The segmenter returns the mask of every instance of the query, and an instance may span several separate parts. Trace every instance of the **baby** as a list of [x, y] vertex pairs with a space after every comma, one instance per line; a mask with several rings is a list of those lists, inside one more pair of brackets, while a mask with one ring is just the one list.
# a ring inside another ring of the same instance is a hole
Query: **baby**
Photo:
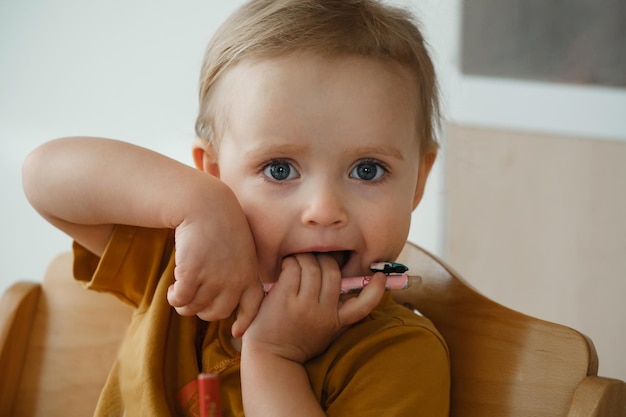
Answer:
[[[438, 101], [434, 70], [419, 30], [407, 13], [373, 0], [249, 1], [223, 24], [208, 45], [201, 74], [200, 107], [192, 153], [197, 170], [144, 148], [109, 139], [67, 138], [48, 142], [31, 153], [24, 164], [24, 187], [28, 198], [41, 215], [74, 239], [75, 277], [93, 290], [110, 292], [137, 309], [97, 407], [96, 415], [197, 415], [197, 373], [214, 372], [220, 375], [223, 414], [230, 416], [370, 416], [448, 416], [450, 382], [448, 353], [445, 343], [430, 321], [394, 303], [385, 287], [385, 276], [379, 271], [359, 294], [340, 295], [342, 277], [368, 275], [371, 263], [396, 260], [407, 239], [412, 211], [420, 202], [437, 150]], [[266, 296], [261, 283], [273, 285]]]

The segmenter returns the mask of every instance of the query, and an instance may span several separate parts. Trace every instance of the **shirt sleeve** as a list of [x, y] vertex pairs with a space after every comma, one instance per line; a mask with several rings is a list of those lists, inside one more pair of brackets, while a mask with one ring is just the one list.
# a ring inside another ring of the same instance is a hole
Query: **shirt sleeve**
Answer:
[[101, 258], [92, 253], [76, 242], [73, 243], [74, 261], [74, 277], [79, 281], [83, 282], [87, 288], [92, 290], [111, 293], [132, 306], [139, 307], [146, 296], [150, 296], [153, 291], [147, 291], [147, 286], [155, 286], [162, 272], [173, 253], [174, 247], [173, 229], [154, 229], [120, 225], [115, 225], [111, 237]]
[[448, 349], [443, 339], [428, 319], [395, 309], [399, 314], [387, 319], [376, 319], [362, 323], [346, 332], [335, 341], [324, 359], [311, 369], [312, 382], [324, 378], [323, 388], [318, 394], [328, 417], [346, 416], [373, 417], [385, 416], [400, 417], [408, 416], [441, 417], [449, 415], [450, 384], [450, 363]]
[[[449, 361], [447, 352], [439, 339], [427, 330], [417, 331], [410, 335], [389, 329], [383, 332], [387, 343], [382, 344], [379, 350], [363, 354], [363, 361], [353, 375], [345, 374], [344, 387], [337, 392], [337, 397], [330, 402], [327, 411], [328, 416], [416, 416], [431, 417], [448, 416], [450, 384]], [[406, 350], [407, 346], [412, 346], [413, 350]]]

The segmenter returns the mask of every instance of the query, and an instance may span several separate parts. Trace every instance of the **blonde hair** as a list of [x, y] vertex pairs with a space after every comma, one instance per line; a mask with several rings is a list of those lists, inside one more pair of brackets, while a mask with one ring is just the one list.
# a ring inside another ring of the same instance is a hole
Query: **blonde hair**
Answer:
[[407, 11], [386, 5], [374, 0], [252, 0], [240, 8], [222, 24], [207, 46], [201, 72], [199, 97], [200, 105], [196, 126], [197, 136], [215, 144], [221, 130], [217, 123], [216, 106], [211, 104], [211, 94], [217, 81], [224, 72], [246, 58], [272, 57], [297, 52], [308, 52], [325, 56], [348, 55], [358, 55], [398, 63], [409, 69], [417, 80], [420, 108], [416, 116], [422, 149], [437, 149], [436, 134], [440, 121], [439, 96], [434, 68], [418, 25]]

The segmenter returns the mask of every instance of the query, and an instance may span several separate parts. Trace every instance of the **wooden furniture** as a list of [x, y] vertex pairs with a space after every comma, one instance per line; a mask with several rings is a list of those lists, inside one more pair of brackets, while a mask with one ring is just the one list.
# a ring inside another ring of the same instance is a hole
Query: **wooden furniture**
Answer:
[[[394, 294], [398, 300], [431, 318], [448, 342], [452, 364], [452, 394], [451, 417], [519, 416], [626, 417], [626, 385], [623, 381], [596, 376], [597, 357], [592, 343], [575, 330], [529, 317], [492, 302], [475, 291], [447, 266], [414, 245], [408, 243], [399, 260], [411, 267], [411, 273], [422, 276], [422, 284]], [[130, 317], [131, 310], [112, 296], [90, 293], [71, 279], [71, 254], [66, 253], [53, 260], [42, 283], [18, 282], [7, 290], [0, 302], [0, 416], [84, 416], [92, 414], [96, 401]]]
[[0, 302], [0, 416], [40, 416], [55, 417], [92, 416], [101, 389], [113, 363], [116, 352], [130, 319], [132, 309], [111, 295], [101, 294], [86, 290], [72, 278], [72, 254], [66, 253], [54, 259], [48, 269], [42, 283], [18, 282], [7, 290]]
[[562, 416], [573, 417], [626, 417], [626, 384], [620, 380], [597, 376], [598, 358], [591, 340], [571, 328], [533, 318], [499, 305], [478, 293], [448, 266], [415, 245], [407, 244], [398, 260], [410, 267], [410, 274], [422, 276], [422, 283], [405, 291], [394, 293], [396, 300], [419, 311], [433, 321], [448, 343], [452, 368], [451, 417], [517, 416], [522, 417]]

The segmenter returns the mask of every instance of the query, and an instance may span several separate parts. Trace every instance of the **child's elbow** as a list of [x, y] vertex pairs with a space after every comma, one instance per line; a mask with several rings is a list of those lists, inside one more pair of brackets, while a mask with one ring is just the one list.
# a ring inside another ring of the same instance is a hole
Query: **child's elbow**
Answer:
[[22, 185], [25, 196], [33, 207], [39, 211], [43, 208], [40, 205], [44, 198], [47, 191], [49, 191], [50, 182], [54, 173], [51, 168], [54, 151], [54, 141], [50, 141], [38, 146], [27, 155], [22, 164]]
[[23, 161], [22, 168], [22, 187], [27, 198], [32, 204], [37, 188], [37, 184], [40, 182], [37, 180], [38, 174], [38, 168], [41, 164], [42, 154], [44, 153], [42, 149], [45, 145], [41, 145], [30, 152]]

